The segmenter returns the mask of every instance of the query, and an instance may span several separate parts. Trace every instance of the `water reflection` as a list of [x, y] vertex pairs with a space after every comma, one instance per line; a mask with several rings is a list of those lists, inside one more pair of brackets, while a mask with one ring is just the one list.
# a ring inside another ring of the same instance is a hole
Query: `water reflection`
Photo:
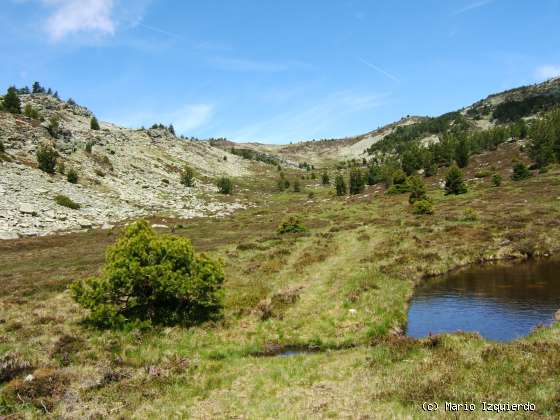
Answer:
[[560, 260], [533, 261], [509, 265], [501, 265], [470, 268], [441, 278], [428, 281], [416, 289], [409, 311], [408, 318], [407, 334], [414, 337], [422, 337], [432, 333], [463, 331], [477, 331], [486, 338], [504, 341], [511, 340], [528, 334], [533, 328], [541, 323], [550, 324], [554, 319], [554, 314], [560, 307]]

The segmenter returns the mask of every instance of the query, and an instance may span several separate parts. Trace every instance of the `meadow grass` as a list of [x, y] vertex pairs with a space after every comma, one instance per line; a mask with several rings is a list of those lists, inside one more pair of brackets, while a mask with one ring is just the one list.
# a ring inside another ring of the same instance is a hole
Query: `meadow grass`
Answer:
[[[555, 253], [560, 248], [559, 168], [517, 184], [504, 177], [503, 187], [495, 188], [484, 182], [471, 182], [469, 194], [449, 197], [433, 186], [428, 189], [436, 210], [433, 216], [412, 216], [406, 195], [386, 196], [380, 187], [370, 187], [360, 196], [338, 198], [318, 181], [306, 180], [301, 193], [275, 191], [276, 170], [263, 168], [257, 184], [247, 179], [235, 180], [241, 198], [257, 204], [223, 219], [166, 220], [166, 224], [179, 226], [173, 234], [189, 237], [197, 249], [223, 259], [226, 271], [224, 320], [188, 329], [176, 327], [126, 331], [97, 330], [80, 323], [86, 313], [72, 301], [65, 288], [70, 281], [96, 274], [102, 267], [105, 249], [117, 236], [120, 229], [0, 242], [0, 354], [11, 353], [28, 362], [50, 387], [33, 388], [21, 380], [21, 375], [1, 383], [0, 415], [38, 416], [42, 413], [73, 417], [90, 416], [148, 418], [225, 418], [432, 417], [420, 409], [423, 401], [530, 401], [536, 404], [538, 416], [559, 415], [560, 327], [545, 328], [512, 343], [494, 343], [472, 334], [451, 334], [419, 340], [408, 339], [401, 334], [406, 325], [407, 306], [415, 285], [427, 276], [437, 275], [462, 266], [508, 258], [536, 257]], [[278, 235], [275, 228], [287, 215], [299, 215], [308, 229], [305, 233]], [[471, 207], [478, 217], [465, 220], [464, 211]], [[481, 166], [485, 155], [474, 159], [472, 171]], [[297, 350], [296, 356], [281, 356], [283, 350]]]

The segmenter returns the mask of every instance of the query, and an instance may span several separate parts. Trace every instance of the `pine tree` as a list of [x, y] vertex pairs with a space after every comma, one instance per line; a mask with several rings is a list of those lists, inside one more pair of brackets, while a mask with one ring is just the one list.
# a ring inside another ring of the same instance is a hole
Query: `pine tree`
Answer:
[[463, 138], [459, 140], [455, 150], [455, 159], [457, 163], [460, 168], [464, 168], [468, 165], [470, 152], [469, 147], [467, 140]]
[[51, 118], [49, 123], [48, 130], [50, 134], [53, 138], [58, 138], [59, 131], [60, 127], [60, 122], [57, 116], [55, 116]]
[[324, 171], [321, 176], [321, 181], [323, 185], [328, 185], [330, 183], [330, 179], [328, 173], [325, 171]]
[[3, 107], [5, 111], [14, 114], [21, 114], [21, 102], [16, 90], [15, 86], [9, 87], [5, 96], [3, 100]]
[[183, 170], [181, 176], [181, 184], [182, 184], [187, 187], [194, 187], [195, 183], [194, 171], [190, 166], [186, 165]]
[[346, 184], [342, 175], [343, 174], [338, 174], [335, 179], [335, 183], [336, 191], [337, 196], [342, 196], [346, 195], [347, 191]]
[[382, 181], [382, 176], [380, 167], [377, 165], [373, 164], [369, 166], [367, 174], [367, 184], [371, 186], [371, 185], [375, 185], [380, 182]]
[[463, 173], [455, 163], [449, 168], [446, 179], [445, 184], [445, 195], [453, 194], [457, 195], [459, 194], [463, 194], [467, 192], [467, 188], [464, 182], [463, 177]]
[[349, 192], [353, 195], [362, 193], [364, 190], [364, 183], [365, 185], [364, 178], [362, 172], [358, 167], [353, 167], [350, 172], [349, 183]]
[[427, 192], [426, 187], [422, 179], [418, 176], [413, 176], [408, 178], [407, 182], [410, 190], [409, 203], [412, 204], [419, 200], [427, 200]]
[[38, 81], [37, 81], [33, 83], [32, 88], [32, 92], [33, 94], [37, 94], [44, 93], [45, 91], [43, 87], [42, 87]]
[[541, 168], [546, 166], [556, 160], [560, 160], [560, 108], [549, 113], [543, 118], [536, 121], [532, 124], [530, 135], [530, 139], [528, 146], [529, 155], [535, 162], [537, 167]]
[[36, 156], [37, 160], [39, 169], [47, 173], [52, 174], [55, 172], [56, 165], [58, 153], [51, 147], [42, 145], [37, 149]]
[[99, 122], [95, 116], [93, 116], [90, 121], [90, 128], [93, 130], [100, 130]]
[[175, 130], [173, 124], [170, 124], [168, 130], [171, 134], [175, 136]]

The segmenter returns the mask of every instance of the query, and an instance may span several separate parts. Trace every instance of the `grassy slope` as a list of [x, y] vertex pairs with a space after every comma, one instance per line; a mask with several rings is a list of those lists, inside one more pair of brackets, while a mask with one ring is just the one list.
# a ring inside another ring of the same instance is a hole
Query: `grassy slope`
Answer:
[[[423, 401], [532, 401], [541, 415], [559, 414], [560, 386], [555, 378], [560, 367], [560, 328], [555, 326], [508, 345], [492, 343], [472, 335], [457, 334], [416, 341], [394, 335], [406, 322], [407, 303], [415, 284], [427, 274], [435, 274], [478, 261], [555, 252], [560, 246], [560, 169], [515, 184], [507, 178], [501, 188], [491, 188], [489, 178], [471, 182], [469, 194], [447, 198], [434, 186], [439, 179], [429, 179], [437, 215], [420, 218], [409, 214], [407, 196], [384, 196], [379, 187], [369, 188], [365, 194], [350, 198], [335, 198], [330, 190], [307, 180], [307, 190], [316, 192], [311, 200], [306, 193], [272, 193], [276, 173], [264, 171], [254, 184], [242, 179], [242, 193], [258, 205], [221, 220], [204, 219], [187, 221], [174, 233], [190, 237], [197, 248], [223, 258], [227, 266], [225, 321], [188, 330], [180, 328], [157, 329], [150, 332], [102, 332], [86, 329], [78, 323], [83, 314], [63, 289], [71, 279], [93, 274], [101, 267], [105, 247], [115, 239], [116, 232], [93, 232], [0, 243], [0, 318], [0, 352], [17, 351], [51, 381], [46, 389], [29, 389], [20, 380], [4, 386], [4, 409], [34, 415], [46, 410], [55, 414], [152, 417], [281, 417], [285, 418], [423, 416], [420, 405]], [[468, 169], [470, 176], [491, 162], [500, 162], [505, 176], [516, 147], [504, 144], [497, 153], [476, 156]], [[280, 237], [274, 233], [279, 221], [288, 214], [303, 214], [308, 234]], [[285, 348], [312, 350], [293, 357], [260, 357]], [[472, 207], [479, 216], [477, 221], [463, 221], [464, 207]]]

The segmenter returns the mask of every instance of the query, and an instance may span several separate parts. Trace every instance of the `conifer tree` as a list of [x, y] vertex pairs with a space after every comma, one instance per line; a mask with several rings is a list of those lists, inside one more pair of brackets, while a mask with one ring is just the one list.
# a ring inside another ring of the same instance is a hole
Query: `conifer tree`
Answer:
[[14, 114], [21, 114], [21, 102], [16, 90], [15, 86], [9, 87], [5, 96], [3, 100], [3, 107], [5, 111]]
[[99, 122], [95, 116], [93, 116], [90, 121], [90, 128], [93, 130], [100, 130]]
[[464, 182], [463, 173], [455, 163], [449, 168], [446, 179], [445, 184], [445, 195], [453, 194], [457, 195], [459, 194], [463, 194], [467, 192], [467, 188]]
[[38, 81], [37, 81], [33, 83], [32, 88], [32, 93], [35, 94], [44, 93], [45, 91], [43, 87], [42, 87]]
[[422, 179], [418, 176], [411, 176], [407, 181], [410, 190], [409, 203], [412, 204], [419, 200], [427, 200], [427, 192], [426, 187]]
[[465, 138], [461, 138], [458, 143], [455, 150], [455, 159], [457, 163], [460, 168], [464, 168], [468, 165], [470, 152], [468, 144]]
[[338, 174], [335, 179], [335, 183], [336, 191], [337, 196], [342, 196], [346, 195], [347, 191], [346, 184], [342, 175], [343, 174]]
[[364, 190], [364, 178], [361, 171], [358, 167], [353, 167], [350, 172], [349, 183], [349, 192], [353, 195], [362, 193]]

